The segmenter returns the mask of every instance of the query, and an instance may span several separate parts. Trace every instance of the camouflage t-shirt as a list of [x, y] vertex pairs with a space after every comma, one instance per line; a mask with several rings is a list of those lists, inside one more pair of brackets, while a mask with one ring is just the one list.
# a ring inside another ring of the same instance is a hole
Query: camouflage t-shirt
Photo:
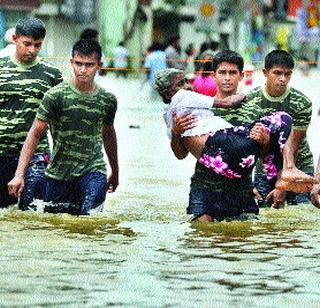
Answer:
[[[37, 110], [45, 92], [51, 88], [62, 82], [62, 76], [59, 70], [53, 66], [39, 59], [28, 65], [19, 62], [13, 57], [7, 57], [0, 59], [0, 156], [4, 156], [19, 155], [24, 142], [35, 117]], [[40, 141], [35, 153], [41, 153], [49, 151], [47, 137], [43, 136]]]
[[[312, 108], [312, 102], [301, 92], [293, 88], [289, 87], [283, 95], [279, 97], [271, 97], [266, 91], [265, 87], [259, 87], [252, 90], [247, 96], [248, 101], [260, 107], [263, 111], [263, 115], [269, 114], [275, 111], [284, 111], [290, 114], [293, 119], [293, 125], [292, 129], [306, 131], [311, 120]], [[299, 145], [296, 164], [298, 168], [306, 172], [313, 172], [313, 157], [306, 138]], [[260, 163], [257, 166], [257, 172], [262, 172]]]
[[53, 139], [53, 149], [52, 156], [46, 171], [46, 176], [59, 180], [71, 180], [90, 172], [99, 171], [106, 174], [106, 168], [102, 150], [102, 136], [101, 131], [103, 124], [109, 125], [113, 125], [115, 115], [117, 107], [117, 101], [114, 95], [97, 86], [95, 91], [90, 93], [80, 92], [70, 81], [66, 81], [61, 84], [49, 90], [44, 97], [37, 114], [37, 118], [48, 122]]

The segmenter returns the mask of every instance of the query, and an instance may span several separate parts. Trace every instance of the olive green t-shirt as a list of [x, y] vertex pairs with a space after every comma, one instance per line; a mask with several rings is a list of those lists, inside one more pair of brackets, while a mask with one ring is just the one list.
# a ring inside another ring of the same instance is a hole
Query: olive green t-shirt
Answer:
[[[13, 57], [7, 57], [0, 59], [0, 156], [4, 156], [19, 155], [28, 132], [31, 127], [40, 103], [45, 93], [51, 88], [62, 82], [62, 76], [60, 71], [53, 66], [37, 58], [34, 62], [27, 64], [19, 62]], [[45, 134], [41, 139], [37, 148], [36, 153], [41, 153], [49, 151], [47, 136]]]
[[[312, 110], [312, 102], [301, 92], [291, 87], [288, 87], [285, 93], [279, 97], [271, 97], [266, 91], [265, 87], [259, 87], [252, 90], [247, 96], [248, 101], [258, 106], [263, 110], [263, 114], [266, 115], [276, 111], [284, 111], [291, 115], [293, 120], [292, 129], [306, 131], [311, 120]], [[299, 146], [297, 155], [296, 166], [304, 172], [313, 172], [313, 157], [306, 137]], [[257, 172], [262, 172], [261, 164], [257, 164]]]
[[53, 149], [52, 156], [46, 171], [46, 176], [60, 180], [71, 180], [90, 172], [99, 171], [106, 174], [106, 168], [102, 150], [102, 137], [101, 130], [103, 125], [113, 125], [114, 120], [117, 107], [117, 102], [116, 97], [112, 94], [107, 92], [97, 85], [94, 92], [86, 93], [79, 91], [70, 81], [66, 81], [47, 92], [40, 106], [37, 114], [37, 118], [48, 122], [53, 140]]

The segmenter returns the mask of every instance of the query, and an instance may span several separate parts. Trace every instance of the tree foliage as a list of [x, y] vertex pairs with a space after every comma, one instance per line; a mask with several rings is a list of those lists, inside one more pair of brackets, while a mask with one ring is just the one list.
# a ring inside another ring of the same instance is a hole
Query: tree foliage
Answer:
[[165, 3], [171, 6], [171, 7], [176, 9], [177, 8], [180, 6], [182, 6], [186, 4], [186, 0], [164, 0]]

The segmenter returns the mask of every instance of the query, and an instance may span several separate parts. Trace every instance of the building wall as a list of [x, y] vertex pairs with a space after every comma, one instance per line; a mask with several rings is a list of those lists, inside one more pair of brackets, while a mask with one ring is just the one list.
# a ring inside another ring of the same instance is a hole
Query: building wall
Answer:
[[143, 51], [151, 42], [151, 10], [146, 7], [146, 12], [149, 16], [147, 24], [138, 20], [136, 22], [131, 35], [129, 39], [126, 39], [126, 33], [130, 31], [135, 13], [139, 2], [135, 0], [97, 0], [97, 23], [100, 33], [101, 40], [104, 52], [107, 58], [112, 58], [113, 49], [117, 46], [120, 41], [124, 41], [129, 51], [129, 55], [132, 60], [131, 63], [132, 68], [140, 68], [140, 61]]
[[43, 48], [44, 54], [46, 56], [46, 60], [52, 63], [60, 68], [65, 76], [70, 75], [71, 67], [69, 61], [71, 56], [71, 52], [73, 44], [77, 41], [82, 30], [89, 25], [75, 23], [67, 19], [56, 16], [36, 16], [43, 20], [46, 24], [47, 32]]

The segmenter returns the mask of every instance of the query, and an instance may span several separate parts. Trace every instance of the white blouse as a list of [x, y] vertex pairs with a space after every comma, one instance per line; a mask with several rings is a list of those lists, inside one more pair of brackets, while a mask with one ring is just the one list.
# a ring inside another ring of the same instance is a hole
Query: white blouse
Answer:
[[172, 119], [173, 121], [172, 112], [175, 111], [178, 116], [182, 114], [187, 112], [191, 112], [195, 116], [197, 121], [196, 126], [192, 128], [185, 131], [182, 135], [183, 137], [190, 136], [195, 136], [204, 134], [231, 127], [233, 126], [231, 124], [220, 117], [213, 114], [212, 107], [214, 102], [214, 98], [201, 94], [191, 91], [181, 89], [173, 96], [168, 110], [164, 115], [165, 123], [166, 121], [167, 131], [168, 136], [171, 140]]

